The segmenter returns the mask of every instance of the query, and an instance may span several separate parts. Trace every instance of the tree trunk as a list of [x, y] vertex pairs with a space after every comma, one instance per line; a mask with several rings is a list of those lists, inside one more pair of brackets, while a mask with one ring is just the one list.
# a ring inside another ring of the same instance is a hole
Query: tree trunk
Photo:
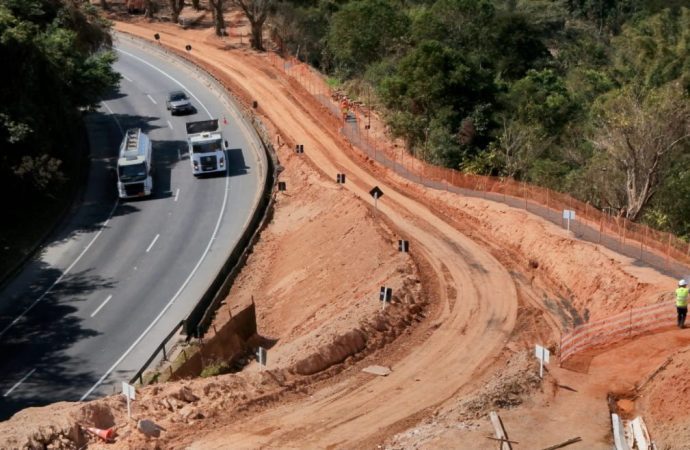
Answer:
[[153, 18], [154, 14], [154, 9], [153, 0], [145, 0], [144, 2], [145, 10], [145, 14], [144, 14], [146, 18]]
[[100, 5], [103, 10], [108, 10], [110, 9], [108, 4], [106, 0], [100, 0]]
[[225, 36], [225, 25], [223, 11], [223, 0], [212, 0], [211, 4], [214, 10], [214, 22], [215, 34], [218, 36]]
[[263, 31], [263, 26], [268, 16], [272, 4], [272, 0], [232, 0], [232, 3], [240, 7], [249, 21], [251, 28], [251, 47], [256, 50], [264, 51], [262, 31]]
[[173, 23], [178, 23], [179, 19], [179, 16], [184, 6], [184, 0], [170, 0], [171, 14], [171, 19]]
[[255, 49], [260, 51], [264, 51], [263, 42], [263, 23], [251, 23], [251, 47]]
[[201, 0], [192, 0], [192, 5], [195, 10], [198, 11], [201, 9], [199, 1]]

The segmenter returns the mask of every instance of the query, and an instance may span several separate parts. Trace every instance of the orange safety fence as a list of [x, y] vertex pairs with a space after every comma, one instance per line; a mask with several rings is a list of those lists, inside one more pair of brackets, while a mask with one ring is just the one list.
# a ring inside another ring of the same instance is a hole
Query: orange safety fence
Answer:
[[[680, 264], [678, 271], [686, 270], [690, 262], [690, 244], [668, 232], [659, 231], [631, 221], [623, 217], [608, 214], [595, 208], [589, 203], [578, 200], [569, 195], [509, 178], [484, 176], [463, 173], [457, 170], [434, 166], [401, 151], [391, 163], [396, 167], [401, 167], [415, 179], [431, 184], [436, 184], [491, 194], [493, 199], [502, 196], [504, 202], [510, 201], [527, 209], [531, 207], [542, 207], [552, 212], [551, 217], [567, 209], [575, 211], [577, 221], [598, 232], [598, 242], [602, 244], [602, 239], [608, 239], [606, 246], [626, 247], [629, 254], [633, 248], [640, 258], [658, 267], [668, 269], [671, 262]], [[271, 53], [271, 62], [304, 87], [309, 93], [325, 102], [333, 115], [342, 119], [342, 101], [347, 98], [341, 93], [330, 88], [322, 75], [310, 66], [292, 57], [283, 58]], [[365, 152], [373, 145], [374, 160], [378, 145], [373, 128], [378, 127], [378, 135], [386, 131], [381, 129], [382, 125], [366, 120], [370, 113], [360, 102], [347, 100], [348, 104], [345, 124], [352, 127], [358, 138], [357, 142], [353, 142], [352, 136], [347, 136], [351, 143]]]
[[560, 346], [560, 362], [562, 363], [577, 353], [599, 347], [607, 346], [635, 336], [660, 330], [675, 325], [676, 310], [672, 303], [665, 302], [632, 309], [604, 319], [584, 324], [574, 329], [570, 332], [562, 336]]

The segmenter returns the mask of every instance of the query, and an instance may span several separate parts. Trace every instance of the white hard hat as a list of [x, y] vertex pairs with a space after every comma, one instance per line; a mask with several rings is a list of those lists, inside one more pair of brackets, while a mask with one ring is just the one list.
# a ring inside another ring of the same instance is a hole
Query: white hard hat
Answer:
[[684, 279], [680, 279], [678, 285], [681, 286], [687, 286], [687, 281]]

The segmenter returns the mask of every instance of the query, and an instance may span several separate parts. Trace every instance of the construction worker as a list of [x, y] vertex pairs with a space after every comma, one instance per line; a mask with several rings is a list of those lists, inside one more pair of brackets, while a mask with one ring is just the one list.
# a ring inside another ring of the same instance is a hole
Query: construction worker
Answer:
[[677, 319], [677, 324], [679, 328], [683, 329], [687, 313], [688, 307], [688, 298], [690, 294], [690, 290], [688, 289], [686, 279], [680, 279], [678, 285], [679, 287], [675, 291], [676, 297]]

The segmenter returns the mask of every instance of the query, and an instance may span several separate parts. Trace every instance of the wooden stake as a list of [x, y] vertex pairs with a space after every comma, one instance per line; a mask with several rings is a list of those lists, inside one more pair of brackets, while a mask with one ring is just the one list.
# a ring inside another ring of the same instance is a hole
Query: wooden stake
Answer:
[[577, 437], [570, 439], [559, 444], [544, 448], [543, 450], [555, 450], [569, 445], [575, 443], [582, 441], [582, 437]]
[[514, 444], [519, 444], [519, 442], [506, 439], [502, 439], [489, 436], [486, 437], [486, 438], [497, 441], [506, 442]]

